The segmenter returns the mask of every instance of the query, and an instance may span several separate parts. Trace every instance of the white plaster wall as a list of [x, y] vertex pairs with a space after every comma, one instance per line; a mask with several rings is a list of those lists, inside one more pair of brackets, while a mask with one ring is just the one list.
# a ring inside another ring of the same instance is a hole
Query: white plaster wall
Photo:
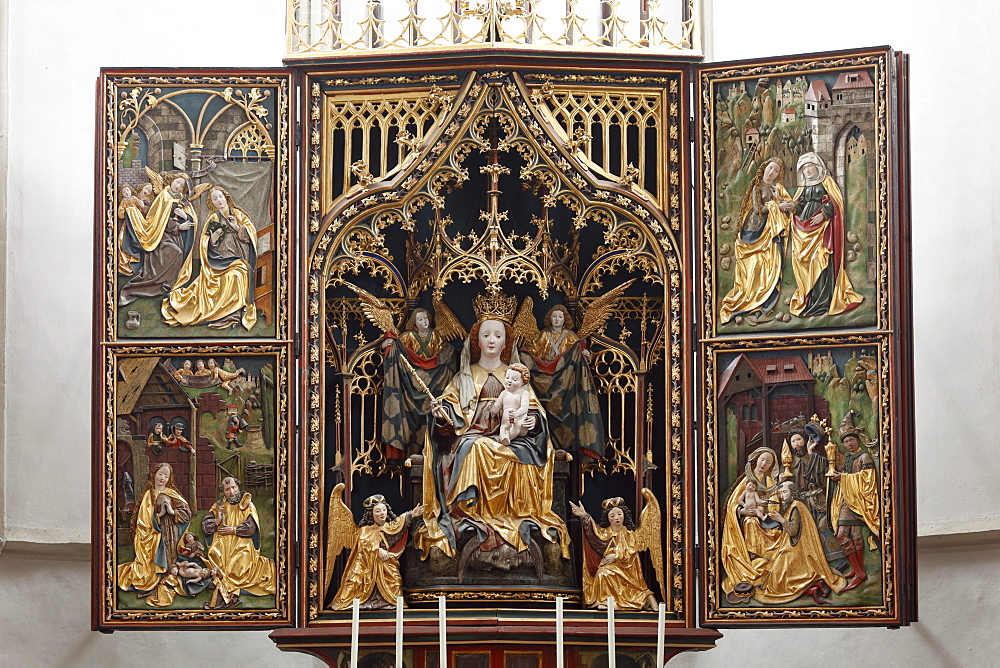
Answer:
[[[309, 665], [309, 660], [277, 652], [262, 633], [121, 633], [106, 637], [89, 631], [89, 567], [73, 557], [90, 538], [90, 388], [95, 80], [100, 66], [278, 66], [284, 50], [282, 0], [176, 0], [167, 4], [115, 0], [0, 0], [0, 224], [0, 249], [5, 260], [4, 360], [4, 410], [0, 437], [0, 536], [14, 542], [0, 555], [0, 666], [131, 665], [157, 657], [158, 665]], [[946, 3], [904, 0], [778, 3], [715, 0], [707, 8], [715, 21], [706, 43], [713, 61], [885, 44], [912, 53], [912, 111], [916, 375], [920, 521], [923, 534], [1000, 531], [1000, 460], [992, 440], [1000, 399], [996, 388], [1000, 350], [992, 343], [998, 320], [998, 251], [996, 166], [1000, 132], [992, 117], [1000, 96], [991, 82], [1000, 58], [1000, 42], [993, 33], [1000, 12], [987, 0]], [[679, 659], [679, 665], [772, 665], [777, 663], [845, 665], [999, 665], [1000, 655], [988, 626], [999, 614], [1000, 550], [994, 537], [989, 549], [969, 550], [960, 543], [942, 551], [921, 550], [921, 623], [900, 631], [729, 631], [715, 651]], [[32, 546], [58, 559], [38, 560]]]

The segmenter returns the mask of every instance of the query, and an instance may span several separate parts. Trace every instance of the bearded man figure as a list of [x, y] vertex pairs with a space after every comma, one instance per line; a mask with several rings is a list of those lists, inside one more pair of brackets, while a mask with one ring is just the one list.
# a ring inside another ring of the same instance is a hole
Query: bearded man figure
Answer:
[[231, 476], [223, 480], [223, 497], [212, 506], [202, 522], [202, 529], [209, 545], [206, 560], [212, 568], [218, 568], [221, 585], [232, 594], [225, 607], [235, 607], [240, 604], [239, 594], [244, 593], [256, 596], [276, 594], [276, 574], [274, 561], [260, 555], [260, 528], [258, 514], [249, 493], [241, 493], [238, 481]]
[[827, 595], [844, 591], [847, 584], [846, 580], [834, 571], [826, 560], [818, 529], [808, 508], [799, 498], [799, 489], [790, 480], [779, 484], [780, 513], [769, 513], [769, 518], [781, 524], [781, 535], [767, 554], [763, 555], [768, 561], [765, 567], [769, 574], [753, 595], [760, 603], [771, 604], [787, 603], [803, 595], [810, 595], [817, 604], [828, 604]]

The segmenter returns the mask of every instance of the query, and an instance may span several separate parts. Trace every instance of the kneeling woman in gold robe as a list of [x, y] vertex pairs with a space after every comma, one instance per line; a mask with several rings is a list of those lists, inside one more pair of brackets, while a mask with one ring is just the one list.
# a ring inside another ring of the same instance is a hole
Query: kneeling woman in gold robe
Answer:
[[249, 331], [258, 320], [254, 300], [254, 281], [257, 259], [257, 232], [249, 216], [233, 202], [232, 198], [223, 188], [213, 187], [210, 193], [210, 206], [215, 209], [206, 222], [200, 243], [200, 268], [195, 276], [193, 259], [188, 257], [171, 291], [162, 303], [161, 311], [165, 322], [170, 326], [206, 324], [214, 328], [234, 327], [239, 322]]
[[135, 555], [133, 561], [118, 566], [118, 585], [121, 590], [127, 591], [133, 589], [145, 593], [153, 591], [171, 566], [175, 563], [179, 538], [185, 531], [191, 518], [190, 506], [176, 488], [174, 484], [172, 467], [167, 462], [152, 466], [148, 484], [132, 517]]
[[734, 244], [734, 286], [722, 301], [720, 308], [720, 322], [724, 324], [738, 314], [760, 312], [765, 314], [771, 311], [778, 303], [783, 261], [783, 249], [781, 237], [787, 233], [795, 205], [781, 182], [784, 172], [783, 163], [777, 159], [771, 159], [762, 165], [749, 185], [740, 207], [738, 232]]
[[338, 591], [331, 605], [332, 609], [343, 610], [352, 607], [353, 599], [359, 599], [361, 609], [382, 609], [395, 607], [396, 599], [401, 593], [401, 578], [398, 559], [406, 543], [408, 532], [413, 519], [423, 516], [423, 506], [419, 505], [402, 516], [397, 517], [382, 495], [373, 495], [364, 501], [365, 511]]

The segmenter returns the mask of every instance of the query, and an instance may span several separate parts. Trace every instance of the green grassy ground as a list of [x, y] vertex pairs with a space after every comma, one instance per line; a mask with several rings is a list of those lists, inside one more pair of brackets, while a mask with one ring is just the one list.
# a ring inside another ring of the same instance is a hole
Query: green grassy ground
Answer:
[[[275, 326], [260, 315], [254, 327], [249, 332], [240, 323], [234, 328], [221, 330], [212, 328], [204, 324], [179, 327], [172, 327], [163, 322], [161, 311], [162, 298], [139, 298], [127, 306], [118, 308], [118, 334], [124, 338], [196, 338], [273, 337], [275, 333]], [[140, 315], [140, 328], [132, 330], [125, 327], [129, 311], [138, 311]], [[119, 276], [119, 289], [126, 283]]]

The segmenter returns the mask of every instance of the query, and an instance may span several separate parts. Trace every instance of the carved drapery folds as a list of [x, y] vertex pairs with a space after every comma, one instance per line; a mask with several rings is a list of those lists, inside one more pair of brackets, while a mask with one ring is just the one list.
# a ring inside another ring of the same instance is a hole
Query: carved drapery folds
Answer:
[[[322, 561], [320, 509], [335, 479], [363, 487], [380, 478], [405, 497], [403, 454], [379, 443], [378, 430], [382, 376], [379, 329], [370, 324], [345, 281], [360, 284], [396, 310], [399, 328], [407, 310], [443, 299], [467, 328], [472, 322], [470, 301], [474, 294], [511, 294], [550, 306], [561, 303], [580, 315], [600, 296], [631, 279], [636, 279], [588, 341], [606, 436], [606, 455], [600, 459], [585, 457], [573, 464], [575, 493], [584, 494], [596, 476], [624, 475], [634, 494], [655, 469], [667, 476], [666, 520], [675, 539], [669, 549], [668, 610], [683, 616], [685, 598], [681, 546], [682, 353], [681, 280], [683, 249], [678, 234], [679, 201], [668, 194], [679, 185], [678, 153], [662, 150], [678, 134], [677, 79], [648, 80], [643, 94], [599, 91], [594, 100], [611, 95], [637, 109], [623, 114], [622, 137], [629, 122], [655, 108], [663, 131], [641, 149], [654, 157], [647, 179], [628, 163], [606, 170], [582, 144], [590, 122], [568, 123], [565, 108], [550, 107], [548, 99], [564, 99], [568, 84], [548, 79], [526, 83], [519, 74], [495, 71], [449, 81], [449, 77], [337, 80], [311, 84], [311, 107], [310, 242], [307, 303], [309, 352], [308, 393], [310, 440], [309, 539], [310, 560]], [[367, 151], [354, 151], [351, 166], [327, 164], [322, 146], [351, 123], [365, 125], [371, 134], [354, 133], [350, 140]], [[326, 596], [314, 578], [310, 584], [309, 618], [318, 618]], [[373, 105], [363, 101], [366, 86], [381, 85], [381, 118], [372, 118]], [[664, 410], [651, 411], [654, 391]], [[352, 109], [365, 118], [353, 121], [345, 111]], [[577, 88], [588, 84], [578, 76], [571, 84]], [[533, 314], [540, 322], [545, 312], [540, 305]]]

